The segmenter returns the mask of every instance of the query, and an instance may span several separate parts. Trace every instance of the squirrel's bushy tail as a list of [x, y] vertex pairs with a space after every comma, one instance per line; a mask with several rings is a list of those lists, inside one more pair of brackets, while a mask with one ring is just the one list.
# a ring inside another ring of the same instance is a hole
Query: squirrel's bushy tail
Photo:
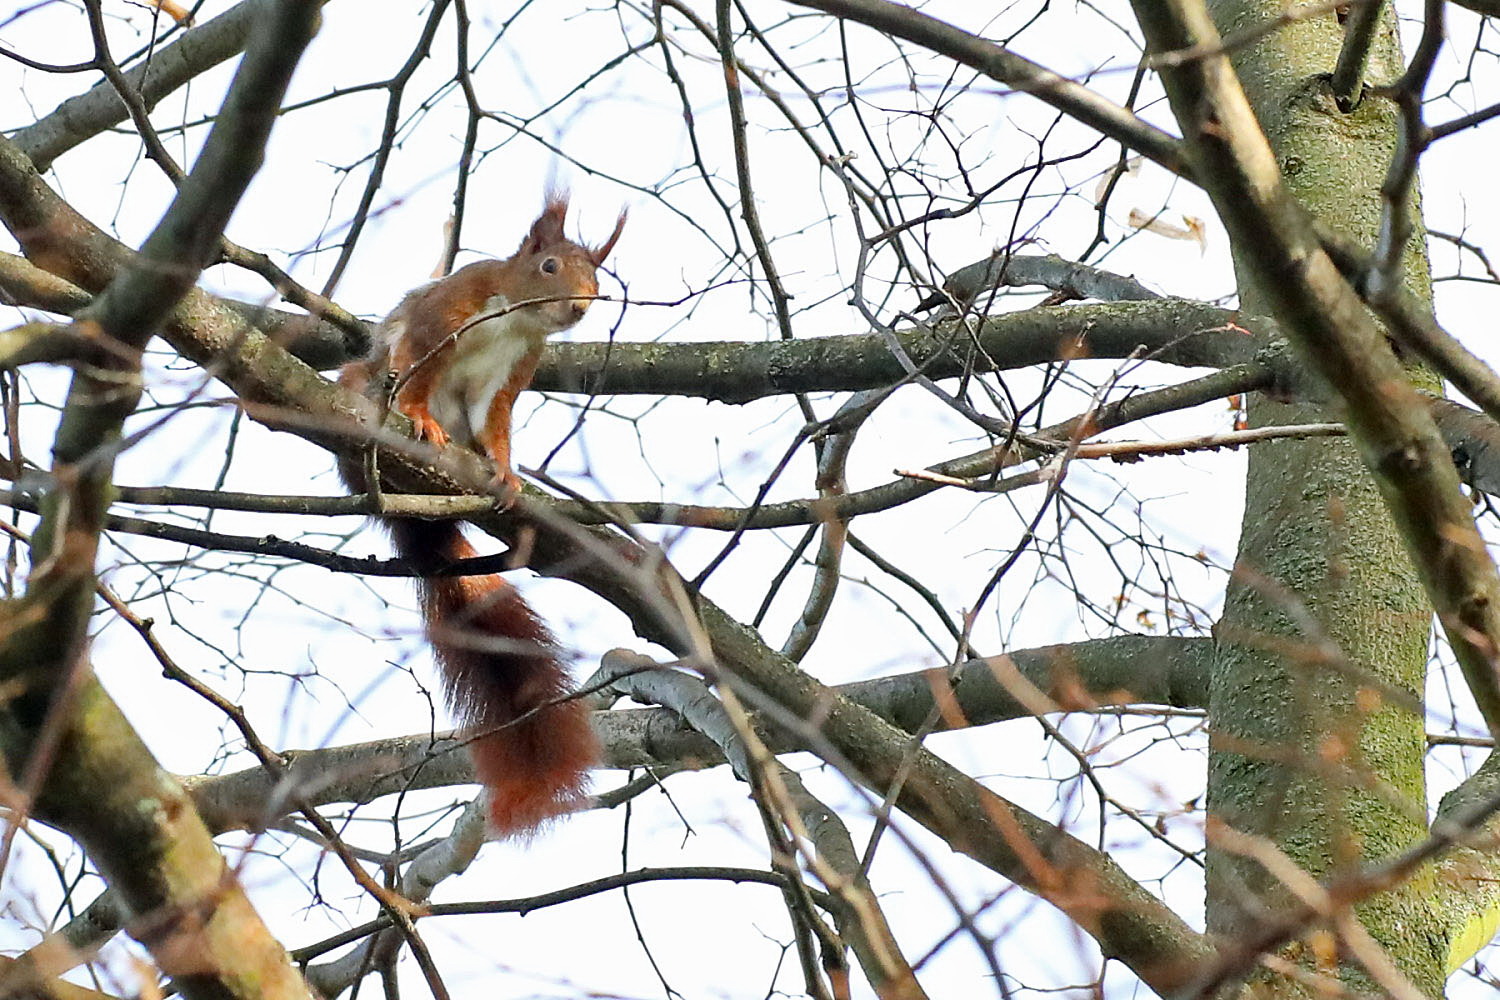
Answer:
[[600, 757], [586, 705], [580, 699], [568, 699], [569, 681], [550, 632], [513, 586], [499, 576], [444, 576], [441, 571], [453, 562], [475, 554], [456, 522], [395, 518], [387, 519], [398, 552], [421, 572], [418, 582], [427, 630], [443, 673], [448, 703], [464, 729], [479, 781], [490, 791], [490, 825], [499, 836], [528, 832], [551, 818], [577, 809], [584, 801], [588, 770]]

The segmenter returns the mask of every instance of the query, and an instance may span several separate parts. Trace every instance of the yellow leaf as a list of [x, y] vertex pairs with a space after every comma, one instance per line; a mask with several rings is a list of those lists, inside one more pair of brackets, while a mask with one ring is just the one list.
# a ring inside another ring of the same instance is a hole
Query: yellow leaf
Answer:
[[1194, 241], [1200, 246], [1200, 253], [1206, 251], [1207, 238], [1206, 225], [1201, 218], [1191, 216], [1181, 215], [1182, 225], [1168, 221], [1161, 213], [1149, 214], [1138, 209], [1131, 209], [1128, 219], [1129, 225], [1170, 239]]
[[191, 26], [193, 22], [190, 11], [172, 0], [138, 0], [145, 5], [158, 10], [170, 17], [179, 24], [185, 26]]

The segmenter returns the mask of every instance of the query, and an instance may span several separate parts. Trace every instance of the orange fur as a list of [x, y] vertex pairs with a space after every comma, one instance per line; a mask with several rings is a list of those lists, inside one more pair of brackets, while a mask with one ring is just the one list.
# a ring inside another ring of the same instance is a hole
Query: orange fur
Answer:
[[[584, 804], [588, 772], [600, 755], [585, 703], [568, 697], [569, 685], [550, 632], [514, 587], [498, 575], [467, 577], [424, 574], [419, 585], [430, 638], [442, 671], [448, 701], [466, 735], [478, 780], [488, 789], [490, 825], [498, 835], [523, 834]], [[454, 522], [390, 519], [398, 550], [416, 559], [424, 572], [438, 574], [451, 562], [476, 555]]]
[[494, 461], [507, 487], [519, 491], [519, 482], [511, 471], [510, 452], [510, 429], [514, 404], [520, 392], [530, 384], [540, 358], [540, 351], [532, 351], [524, 355], [515, 365], [508, 379], [491, 400], [481, 434], [481, 445]]
[[[491, 827], [500, 835], [522, 834], [584, 803], [588, 771], [600, 752], [583, 702], [567, 698], [569, 683], [550, 632], [512, 585], [497, 575], [462, 577], [447, 572], [452, 563], [475, 554], [456, 523], [387, 518], [397, 550], [416, 568], [427, 631], [442, 670], [448, 702], [465, 730], [479, 780], [489, 790]], [[497, 482], [515, 491], [521, 486], [511, 467], [511, 415], [517, 396], [531, 383], [546, 336], [577, 323], [598, 291], [595, 272], [618, 238], [626, 218], [623, 212], [608, 242], [591, 250], [564, 236], [567, 199], [553, 195], [512, 258], [478, 262], [409, 294], [382, 324], [383, 342], [371, 359], [346, 366], [340, 382], [362, 390], [388, 367], [401, 378], [394, 405], [414, 422], [417, 436], [439, 447], [451, 442], [485, 452], [495, 462]], [[362, 471], [347, 461], [340, 468], [351, 488], [361, 487]]]

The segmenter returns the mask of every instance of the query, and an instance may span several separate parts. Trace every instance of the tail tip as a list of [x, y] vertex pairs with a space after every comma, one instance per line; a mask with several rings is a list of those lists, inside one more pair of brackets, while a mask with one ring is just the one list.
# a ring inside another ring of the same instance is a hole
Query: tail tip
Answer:
[[594, 799], [583, 787], [543, 788], [534, 786], [529, 788], [487, 788], [489, 830], [494, 839], [526, 841], [541, 833], [555, 823], [572, 813], [586, 809]]

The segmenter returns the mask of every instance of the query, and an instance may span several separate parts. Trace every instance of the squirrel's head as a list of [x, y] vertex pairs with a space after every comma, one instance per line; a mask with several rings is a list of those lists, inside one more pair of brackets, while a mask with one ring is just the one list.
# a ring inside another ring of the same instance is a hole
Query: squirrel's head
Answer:
[[553, 193], [549, 197], [541, 215], [536, 219], [511, 262], [519, 271], [526, 298], [551, 299], [529, 307], [542, 318], [544, 323], [556, 330], [566, 329], [581, 319], [598, 292], [597, 271], [619, 238], [626, 221], [626, 212], [621, 212], [613, 232], [604, 243], [596, 247], [580, 245], [567, 237], [564, 231], [568, 202], [567, 194]]

